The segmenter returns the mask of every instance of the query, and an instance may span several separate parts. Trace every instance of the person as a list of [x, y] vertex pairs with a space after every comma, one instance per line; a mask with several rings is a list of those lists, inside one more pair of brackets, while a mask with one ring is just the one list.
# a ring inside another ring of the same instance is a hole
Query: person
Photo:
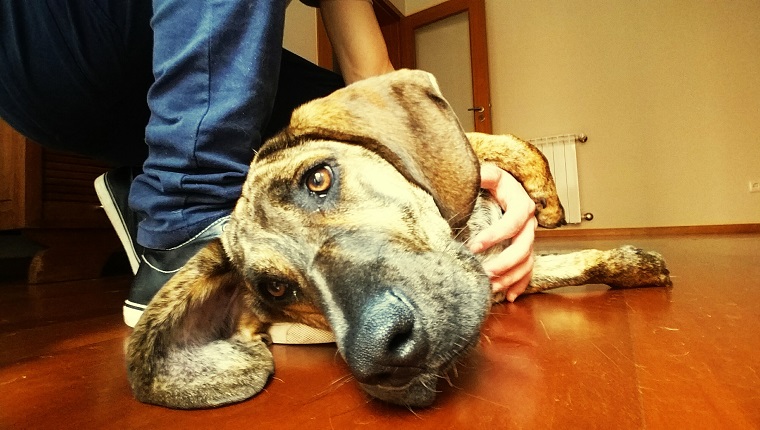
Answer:
[[[0, 7], [0, 115], [19, 132], [45, 146], [97, 158], [125, 168], [110, 171], [96, 180], [96, 191], [137, 271], [124, 307], [125, 322], [132, 327], [153, 295], [192, 255], [220, 234], [240, 193], [252, 156], [265, 139], [287, 124], [290, 112], [298, 105], [356, 81], [393, 70], [370, 0], [301, 0], [320, 9], [342, 75], [334, 74], [282, 49], [286, 1], [256, 0], [205, 1], [195, 0], [44, 0], [38, 1], [4, 1]], [[504, 218], [470, 242], [475, 253], [510, 239], [510, 246], [484, 266], [495, 290], [505, 290], [511, 302], [527, 288], [532, 268], [532, 248], [535, 227], [534, 204], [514, 178], [492, 165], [482, 167], [482, 186], [492, 192], [506, 209]]]

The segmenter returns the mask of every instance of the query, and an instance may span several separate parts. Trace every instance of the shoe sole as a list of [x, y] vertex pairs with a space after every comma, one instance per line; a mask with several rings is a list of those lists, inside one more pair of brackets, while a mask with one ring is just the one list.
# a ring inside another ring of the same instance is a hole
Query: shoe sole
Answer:
[[296, 323], [274, 323], [269, 328], [268, 333], [273, 344], [314, 344], [335, 343], [335, 337], [331, 331], [314, 328], [304, 324]]
[[145, 310], [146, 306], [126, 300], [123, 309], [123, 319], [125, 324], [133, 329], [137, 323]]
[[133, 274], [136, 274], [140, 263], [140, 258], [136, 251], [127, 227], [125, 222], [120, 212], [114, 203], [114, 197], [105, 179], [105, 173], [96, 178], [94, 185], [97, 196], [101, 204], [121, 243], [127, 255]]

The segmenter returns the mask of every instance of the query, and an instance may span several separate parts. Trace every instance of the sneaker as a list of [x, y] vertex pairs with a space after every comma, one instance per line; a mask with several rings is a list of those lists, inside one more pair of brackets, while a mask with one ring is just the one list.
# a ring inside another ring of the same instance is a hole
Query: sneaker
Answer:
[[229, 220], [229, 216], [216, 220], [197, 235], [181, 245], [165, 250], [160, 250], [144, 248], [141, 257], [141, 262], [132, 284], [128, 297], [123, 308], [123, 315], [125, 324], [131, 327], [135, 326], [151, 299], [170, 278], [183, 267], [185, 263], [212, 240], [220, 236]]
[[140, 172], [131, 168], [125, 167], [104, 173], [95, 180], [94, 185], [97, 196], [107, 216], [123, 246], [129, 261], [133, 274], [137, 272], [140, 262], [140, 256], [143, 248], [136, 243], [136, 238], [138, 221], [135, 214], [128, 206], [129, 191], [134, 177]]

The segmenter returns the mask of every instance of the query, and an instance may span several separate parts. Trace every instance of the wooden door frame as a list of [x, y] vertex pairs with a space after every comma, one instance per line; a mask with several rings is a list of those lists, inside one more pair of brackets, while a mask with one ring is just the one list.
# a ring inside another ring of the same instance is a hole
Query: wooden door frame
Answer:
[[491, 107], [485, 12], [485, 0], [448, 0], [448, 1], [418, 12], [402, 19], [401, 36], [402, 67], [409, 68], [416, 68], [416, 54], [414, 33], [416, 29], [464, 12], [468, 12], [469, 18], [470, 48], [472, 73], [473, 104], [484, 108], [482, 121], [477, 116], [474, 122], [477, 132], [492, 133]]

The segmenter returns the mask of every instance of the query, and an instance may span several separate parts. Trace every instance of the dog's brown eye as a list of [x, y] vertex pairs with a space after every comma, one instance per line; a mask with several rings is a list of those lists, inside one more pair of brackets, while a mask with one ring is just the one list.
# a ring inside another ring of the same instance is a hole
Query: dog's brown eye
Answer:
[[312, 192], [322, 194], [329, 190], [333, 182], [333, 172], [329, 166], [321, 166], [310, 171], [307, 178], [306, 183], [307, 188]]
[[288, 290], [288, 285], [284, 283], [280, 282], [268, 282], [267, 285], [267, 291], [272, 297], [279, 298], [284, 296]]

